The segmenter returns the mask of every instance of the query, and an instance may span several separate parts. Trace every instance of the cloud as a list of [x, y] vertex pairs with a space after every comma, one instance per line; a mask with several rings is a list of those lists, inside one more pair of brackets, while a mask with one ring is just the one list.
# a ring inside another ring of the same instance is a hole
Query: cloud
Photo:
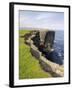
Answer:
[[24, 12], [20, 12], [20, 27], [22, 28], [26, 27], [39, 28], [46, 28], [51, 29], [62, 30], [60, 29], [64, 30], [64, 13], [50, 12], [46, 12], [32, 11], [22, 11]]
[[46, 13], [43, 12], [36, 17], [37, 20], [45, 19], [49, 18], [47, 19], [52, 18], [55, 16], [55, 13], [47, 12], [49, 13], [44, 12]]
[[45, 19], [49, 17], [47, 15], [43, 15], [41, 14], [37, 16], [36, 19], [39, 20]]

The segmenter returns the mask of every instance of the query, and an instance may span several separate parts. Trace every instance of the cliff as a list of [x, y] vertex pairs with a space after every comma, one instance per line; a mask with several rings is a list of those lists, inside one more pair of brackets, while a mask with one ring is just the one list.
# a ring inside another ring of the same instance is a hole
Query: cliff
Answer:
[[[30, 51], [33, 56], [38, 59], [42, 69], [47, 72], [51, 73], [55, 76], [57, 77], [62, 76], [64, 76], [64, 67], [61, 65], [55, 63], [50, 60], [49, 60], [42, 55], [42, 52], [39, 51], [37, 46], [36, 46], [34, 41], [33, 40], [33, 39], [36, 35], [38, 33], [34, 33], [32, 32], [31, 34], [26, 41], [26, 42], [30, 47]], [[38, 42], [38, 45], [40, 45], [39, 42], [37, 41], [39, 38], [39, 37], [38, 35], [38, 39], [35, 41]], [[54, 38], [51, 42], [53, 43]], [[45, 39], [45, 37], [42, 38]], [[46, 39], [48, 39], [47, 37]], [[45, 35], [46, 35], [46, 34], [45, 33]], [[39, 41], [40, 41], [41, 40], [39, 40]], [[50, 40], [49, 39], [49, 41], [50, 41]], [[52, 45], [51, 44], [51, 46], [52, 46]]]

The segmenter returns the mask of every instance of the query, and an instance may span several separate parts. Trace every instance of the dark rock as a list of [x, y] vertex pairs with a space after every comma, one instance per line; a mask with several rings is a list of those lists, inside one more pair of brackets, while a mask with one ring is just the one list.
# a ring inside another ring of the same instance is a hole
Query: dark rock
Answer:
[[40, 41], [39, 32], [37, 32], [35, 36], [35, 37], [32, 38], [33, 41], [35, 46], [38, 47], [39, 47], [40, 43]]
[[45, 57], [51, 61], [61, 65], [63, 64], [63, 62], [61, 58], [57, 52], [55, 51], [51, 51], [53, 52], [47, 53], [49, 52], [45, 53]]
[[46, 33], [45, 39], [44, 42], [45, 46], [48, 47], [48, 43], [50, 43], [50, 48], [54, 48], [53, 47], [55, 36], [55, 31], [49, 31], [47, 32]]

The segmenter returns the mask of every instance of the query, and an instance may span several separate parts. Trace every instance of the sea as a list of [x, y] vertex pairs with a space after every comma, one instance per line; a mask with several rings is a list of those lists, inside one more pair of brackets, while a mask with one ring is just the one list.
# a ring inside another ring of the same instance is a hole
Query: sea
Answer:
[[55, 50], [61, 58], [64, 63], [64, 30], [58, 30], [60, 31], [55, 31], [55, 34], [54, 47]]

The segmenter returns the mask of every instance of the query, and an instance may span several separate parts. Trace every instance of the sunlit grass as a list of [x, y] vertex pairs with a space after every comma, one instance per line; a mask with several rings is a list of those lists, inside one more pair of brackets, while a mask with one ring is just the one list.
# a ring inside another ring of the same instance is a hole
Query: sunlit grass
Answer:
[[23, 36], [31, 31], [28, 30], [21, 30], [19, 31], [19, 79], [25, 79], [38, 78], [44, 78], [51, 77], [51, 74], [47, 72], [46, 72], [43, 70], [42, 69], [40, 65], [38, 60], [34, 57], [31, 55], [30, 50], [30, 46], [29, 46], [24, 43], [24, 39], [25, 38], [21, 37], [20, 36]]

